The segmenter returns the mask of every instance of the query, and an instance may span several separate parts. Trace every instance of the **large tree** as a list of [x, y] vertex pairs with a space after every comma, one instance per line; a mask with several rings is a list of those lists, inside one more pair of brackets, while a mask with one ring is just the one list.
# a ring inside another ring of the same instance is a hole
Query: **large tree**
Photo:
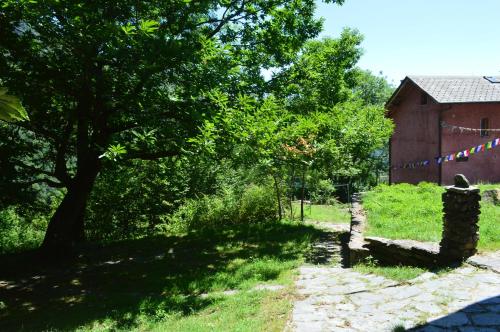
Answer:
[[290, 62], [301, 45], [320, 31], [321, 23], [313, 17], [315, 5], [313, 0], [151, 0], [147, 1], [47, 0], [4, 0], [0, 9], [0, 82], [22, 99], [32, 121], [2, 126], [1, 131], [3, 147], [9, 146], [2, 157], [2, 168], [10, 170], [7, 181], [26, 188], [35, 183], [64, 188], [66, 194], [50, 221], [42, 247], [52, 252], [64, 252], [83, 238], [85, 206], [95, 180], [106, 159], [155, 159], [179, 154], [188, 139], [196, 134], [201, 123], [210, 119], [213, 107], [205, 96], [206, 91], [217, 88], [233, 96], [239, 93], [265, 94], [266, 85], [260, 74], [261, 68], [280, 67]]

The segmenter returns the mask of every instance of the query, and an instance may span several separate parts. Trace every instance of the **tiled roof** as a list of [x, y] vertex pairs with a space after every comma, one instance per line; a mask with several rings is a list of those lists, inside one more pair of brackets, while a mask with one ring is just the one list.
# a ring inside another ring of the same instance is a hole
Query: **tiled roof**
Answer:
[[500, 83], [493, 83], [484, 77], [480, 76], [408, 76], [408, 79], [412, 81], [439, 103], [458, 103], [481, 102], [500, 102]]

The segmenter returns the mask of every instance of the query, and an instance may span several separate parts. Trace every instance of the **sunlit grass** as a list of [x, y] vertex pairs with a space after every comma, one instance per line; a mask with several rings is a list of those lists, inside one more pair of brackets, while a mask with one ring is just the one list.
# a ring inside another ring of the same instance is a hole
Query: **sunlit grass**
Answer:
[[[4, 307], [0, 312], [0, 331], [27, 330], [138, 331], [282, 331], [291, 309], [294, 289], [293, 282], [296, 267], [303, 263], [305, 254], [309, 251], [311, 242], [320, 236], [321, 232], [311, 227], [296, 223], [277, 223], [269, 225], [242, 227], [207, 233], [195, 233], [184, 236], [158, 237], [118, 242], [105, 246], [85, 249], [76, 263], [53, 270], [36, 267], [37, 262], [24, 262], [21, 257], [12, 254], [9, 264], [3, 266], [1, 279], [14, 283], [29, 280], [33, 270], [44, 277], [29, 285], [29, 292], [14, 288], [2, 295]], [[256, 290], [255, 285], [283, 285], [278, 291]]]
[[413, 279], [424, 273], [429, 271], [423, 268], [407, 266], [380, 266], [372, 264], [364, 263], [359, 263], [352, 268], [356, 271], [365, 274], [373, 274], [382, 276], [386, 278], [398, 281], [405, 281]]
[[[348, 204], [319, 205], [315, 204], [304, 204], [304, 216], [305, 220], [310, 221], [316, 221], [338, 223], [350, 223], [350, 215], [348, 209]], [[293, 214], [296, 219], [300, 218], [300, 202], [293, 202]]]
[[[384, 237], [394, 239], [409, 239], [434, 242], [440, 241], [442, 233], [442, 201], [441, 196], [444, 191], [443, 187], [428, 183], [422, 183], [416, 186], [408, 184], [386, 185], [381, 185], [366, 194], [363, 198], [363, 206], [367, 212], [368, 222], [367, 235]], [[479, 250], [500, 250], [500, 206], [496, 206], [490, 203], [481, 202], [481, 212], [479, 224], [480, 228], [480, 240], [478, 246]], [[489, 184], [479, 186], [482, 191], [498, 187], [499, 186]]]

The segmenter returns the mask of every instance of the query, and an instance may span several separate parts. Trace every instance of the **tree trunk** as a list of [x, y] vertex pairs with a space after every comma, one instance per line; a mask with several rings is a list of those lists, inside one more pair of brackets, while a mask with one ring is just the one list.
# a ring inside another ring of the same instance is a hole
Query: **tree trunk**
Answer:
[[273, 176], [274, 182], [274, 183], [277, 199], [278, 207], [278, 211], [279, 221], [283, 220], [282, 219], [282, 210], [281, 197], [281, 193], [279, 189], [279, 185], [276, 174]]
[[290, 214], [290, 220], [294, 220], [293, 209], [293, 201], [294, 187], [294, 183], [295, 167], [296, 166], [292, 165], [290, 180], [290, 194], [289, 198]]
[[53, 257], [64, 256], [72, 252], [75, 244], [84, 241], [84, 217], [87, 200], [95, 182], [95, 180], [100, 169], [100, 163], [98, 157], [91, 157], [85, 163], [81, 163], [74, 178], [69, 186], [66, 194], [50, 221], [45, 236], [41, 250]]
[[301, 190], [301, 216], [300, 216], [302, 223], [304, 220], [304, 205], [305, 187], [305, 171], [306, 173], [305, 166], [304, 166], [302, 171]]

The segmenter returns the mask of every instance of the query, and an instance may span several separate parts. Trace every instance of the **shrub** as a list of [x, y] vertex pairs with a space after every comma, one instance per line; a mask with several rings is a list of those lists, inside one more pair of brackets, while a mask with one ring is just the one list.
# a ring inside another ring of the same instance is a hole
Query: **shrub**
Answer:
[[277, 220], [276, 215], [277, 208], [272, 187], [267, 185], [250, 185], [240, 194], [234, 190], [228, 189], [217, 195], [206, 195], [197, 199], [192, 199], [188, 200], [173, 214], [167, 218], [167, 224], [159, 227], [164, 230], [190, 230], [212, 228], [219, 228], [227, 226], [242, 224], [251, 224], [271, 222]]
[[275, 195], [271, 187], [265, 186], [250, 185], [243, 193], [239, 207], [239, 222], [248, 223], [262, 223], [276, 220], [277, 204], [275, 200]]
[[30, 249], [37, 247], [40, 245], [43, 239], [48, 222], [48, 217], [39, 213], [29, 217], [21, 217], [14, 207], [9, 207], [0, 211], [0, 254]]
[[336, 188], [335, 187], [330, 180], [321, 179], [317, 182], [310, 190], [311, 201], [315, 204], [333, 204], [337, 202], [335, 195]]

